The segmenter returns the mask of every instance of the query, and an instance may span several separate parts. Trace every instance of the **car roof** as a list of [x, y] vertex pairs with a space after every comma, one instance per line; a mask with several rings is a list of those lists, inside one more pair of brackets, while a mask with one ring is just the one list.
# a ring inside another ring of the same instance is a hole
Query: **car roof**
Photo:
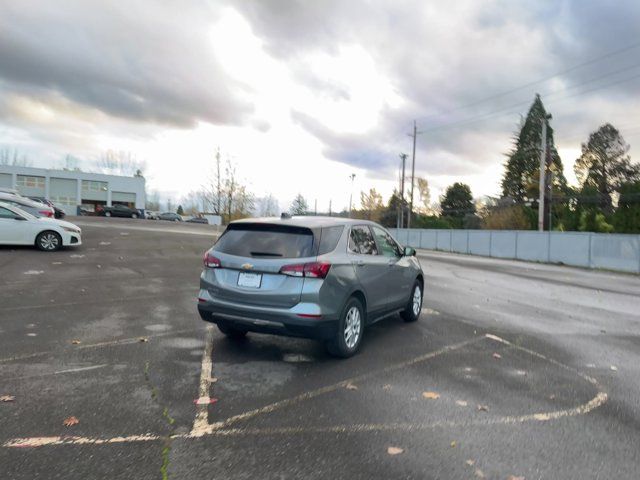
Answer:
[[3, 207], [15, 213], [19, 213], [20, 214], [24, 213], [28, 213], [16, 206], [8, 203], [2, 202], [0, 199], [0, 207]]
[[290, 217], [272, 217], [248, 218], [234, 221], [229, 224], [257, 223], [281, 225], [286, 225], [299, 227], [316, 228], [346, 225], [360, 225], [365, 224], [379, 226], [377, 223], [367, 220], [338, 217], [316, 216], [294, 216]]
[[[0, 201], [5, 200], [10, 200], [32, 208], [42, 208], [41, 204], [35, 201], [19, 195], [9, 194], [11, 193], [0, 192]], [[51, 207], [46, 206], [49, 208]]]

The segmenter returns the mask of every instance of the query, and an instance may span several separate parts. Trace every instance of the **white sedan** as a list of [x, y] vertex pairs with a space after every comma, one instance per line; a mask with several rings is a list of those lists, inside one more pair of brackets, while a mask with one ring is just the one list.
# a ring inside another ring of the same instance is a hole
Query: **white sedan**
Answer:
[[81, 246], [81, 229], [72, 223], [51, 218], [38, 218], [14, 206], [7, 203], [0, 202], [0, 245], [34, 245], [44, 251], [54, 251], [64, 246]]

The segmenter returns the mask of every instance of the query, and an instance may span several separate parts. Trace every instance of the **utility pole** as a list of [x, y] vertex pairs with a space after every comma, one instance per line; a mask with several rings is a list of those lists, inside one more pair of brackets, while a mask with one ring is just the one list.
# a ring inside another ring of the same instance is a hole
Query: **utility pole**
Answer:
[[553, 192], [553, 172], [550, 172], [549, 177], [549, 199], [548, 206], [549, 210], [548, 219], [548, 229], [551, 233], [552, 229], [552, 210], [553, 200], [552, 196]]
[[404, 228], [404, 195], [405, 173], [405, 167], [407, 155], [403, 153], [399, 155], [402, 161], [402, 166], [400, 186], [400, 200], [399, 204], [400, 216], [399, 228]]
[[411, 180], [410, 199], [410, 204], [408, 217], [407, 224], [407, 229], [411, 228], [411, 220], [413, 208], [414, 188], [415, 165], [416, 145], [417, 129], [416, 125], [416, 121], [414, 119], [413, 138], [413, 143], [412, 166]]
[[315, 199], [314, 202], [314, 215], [317, 216], [317, 199]]
[[329, 203], [329, 212], [328, 214], [330, 218], [332, 214], [332, 200], [330, 200]]
[[351, 218], [352, 204], [353, 184], [355, 176], [356, 176], [355, 173], [352, 173], [349, 177], [351, 180], [350, 200], [349, 203], [349, 218]]
[[538, 231], [544, 231], [544, 212], [545, 186], [547, 142], [547, 122], [551, 117], [551, 115], [546, 115], [542, 120], [542, 135], [541, 142], [539, 183], [538, 226]]

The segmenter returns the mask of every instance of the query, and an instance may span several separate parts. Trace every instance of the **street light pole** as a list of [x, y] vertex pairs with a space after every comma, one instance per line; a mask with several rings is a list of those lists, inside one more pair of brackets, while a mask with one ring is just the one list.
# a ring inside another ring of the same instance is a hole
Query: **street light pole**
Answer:
[[414, 119], [413, 140], [412, 167], [411, 179], [410, 200], [409, 212], [407, 222], [407, 229], [411, 228], [411, 220], [413, 208], [414, 188], [415, 165], [416, 149], [416, 143], [417, 131], [416, 122]]
[[353, 186], [355, 175], [356, 177], [355, 173], [352, 173], [349, 177], [351, 180], [351, 189], [350, 193], [349, 210], [349, 218], [351, 218], [352, 206], [352, 202]]
[[546, 161], [547, 153], [547, 121], [551, 119], [551, 115], [546, 115], [542, 120], [542, 136], [541, 141], [540, 164], [539, 184], [538, 223], [538, 231], [544, 231], [544, 212], [545, 190]]

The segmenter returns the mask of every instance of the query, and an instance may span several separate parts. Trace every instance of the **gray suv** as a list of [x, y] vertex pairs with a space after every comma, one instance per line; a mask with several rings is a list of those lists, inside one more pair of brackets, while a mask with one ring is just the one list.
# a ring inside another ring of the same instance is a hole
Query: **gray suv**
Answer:
[[198, 309], [203, 320], [215, 323], [224, 334], [231, 337], [243, 337], [248, 331], [319, 339], [325, 342], [330, 354], [348, 358], [358, 350], [366, 326], [387, 316], [399, 313], [406, 322], [416, 321], [421, 313], [424, 284], [424, 274], [412, 248], [402, 248], [384, 228], [372, 221], [323, 217], [287, 217], [283, 218], [248, 219], [232, 222], [204, 257], [204, 270], [201, 275]]

